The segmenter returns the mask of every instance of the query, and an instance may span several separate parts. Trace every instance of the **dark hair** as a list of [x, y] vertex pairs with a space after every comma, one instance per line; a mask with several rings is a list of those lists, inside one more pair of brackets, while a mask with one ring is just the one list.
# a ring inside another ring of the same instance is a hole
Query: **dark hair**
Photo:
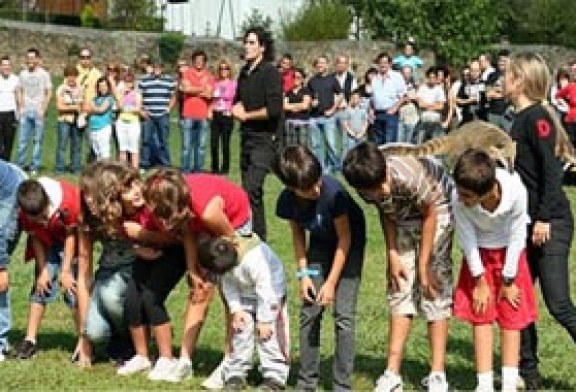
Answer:
[[48, 195], [39, 181], [33, 179], [29, 179], [22, 182], [18, 188], [17, 195], [17, 203], [24, 214], [31, 216], [38, 216], [44, 212], [48, 206], [49, 202]]
[[291, 61], [293, 60], [292, 55], [289, 53], [284, 53], [281, 57], [281, 59], [287, 59]]
[[78, 75], [78, 69], [73, 65], [69, 64], [65, 66], [63, 70], [63, 75], [64, 77], [73, 76], [77, 77]]
[[220, 275], [226, 273], [238, 264], [238, 254], [234, 245], [231, 241], [223, 237], [208, 237], [198, 240], [198, 260], [200, 265], [210, 271]]
[[373, 189], [380, 186], [386, 180], [386, 164], [385, 157], [376, 144], [371, 142], [363, 142], [348, 152], [343, 162], [342, 172], [348, 183], [353, 187], [357, 189]]
[[294, 73], [300, 73], [298, 74], [302, 75], [303, 79], [306, 79], [307, 76], [303, 68], [297, 67], [293, 69]]
[[27, 50], [27, 54], [31, 54], [31, 53], [35, 55], [35, 57], [39, 58], [41, 57], [40, 52], [37, 48], [33, 47], [32, 47]]
[[571, 76], [569, 71], [565, 68], [560, 68], [557, 72], [555, 80], [557, 84], [559, 83], [561, 79], [566, 79], [570, 81], [571, 80]]
[[5, 55], [0, 58], [0, 62], [6, 61], [10, 61], [11, 60], [9, 56], [7, 55]]
[[153, 205], [153, 213], [159, 218], [163, 220], [165, 227], [169, 230], [177, 229], [183, 227], [191, 217], [190, 204], [190, 190], [181, 172], [177, 169], [169, 167], [163, 167], [152, 170], [145, 182], [145, 187], [144, 196], [147, 202]]
[[301, 190], [309, 190], [319, 181], [322, 175], [322, 168], [320, 163], [316, 156], [306, 147], [301, 145], [292, 145], [285, 148], [277, 158], [273, 165], [275, 173], [283, 184], [289, 187]]
[[468, 149], [459, 157], [454, 168], [453, 177], [457, 186], [472, 192], [479, 196], [487, 194], [494, 186], [496, 179], [496, 164], [485, 151], [475, 149]]
[[434, 66], [432, 66], [427, 69], [425, 74], [427, 78], [428, 77], [429, 77], [433, 74], [435, 76], [437, 76], [438, 70], [438, 68]]
[[386, 58], [391, 64], [392, 60], [392, 59], [390, 55], [386, 52], [382, 52], [378, 54], [376, 58], [376, 62], [378, 63], [384, 58]]
[[508, 49], [501, 49], [497, 52], [497, 56], [500, 57], [510, 57], [510, 50]]
[[101, 96], [99, 91], [99, 87], [100, 83], [105, 82], [108, 88], [108, 94], [111, 95], [112, 95], [112, 88], [110, 82], [107, 77], [103, 76], [97, 80], [95, 87], [96, 85], [96, 94], [97, 96]]
[[274, 39], [272, 37], [271, 33], [261, 26], [253, 26], [246, 30], [243, 39], [245, 41], [249, 34], [255, 34], [257, 37], [259, 45], [264, 47], [263, 60], [269, 62], [273, 62], [275, 57]]
[[207, 63], [208, 59], [206, 52], [200, 49], [193, 51], [192, 56], [191, 54], [191, 58], [193, 61], [196, 57], [201, 56], [202, 56], [205, 63], [206, 61]]
[[368, 83], [369, 82], [368, 77], [369, 79], [369, 75], [374, 74], [378, 74], [378, 69], [372, 66], [366, 70], [366, 71], [364, 75], [364, 83]]

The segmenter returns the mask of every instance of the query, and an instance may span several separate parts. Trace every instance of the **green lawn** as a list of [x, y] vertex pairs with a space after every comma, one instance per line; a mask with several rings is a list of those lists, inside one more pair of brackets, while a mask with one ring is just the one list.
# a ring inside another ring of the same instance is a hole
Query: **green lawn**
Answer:
[[[0, 390], [7, 390], [154, 390], [181, 390], [198, 389], [201, 381], [220, 360], [224, 329], [222, 307], [218, 300], [214, 302], [200, 339], [194, 360], [195, 378], [178, 385], [149, 382], [144, 375], [129, 378], [116, 376], [114, 367], [107, 362], [100, 361], [92, 369], [82, 370], [70, 363], [69, 359], [75, 340], [72, 319], [61, 300], [48, 308], [38, 339], [41, 351], [33, 360], [24, 362], [12, 359], [0, 364]], [[382, 237], [374, 208], [365, 208], [368, 225], [368, 240], [364, 272], [358, 309], [356, 370], [354, 376], [354, 389], [372, 389], [374, 380], [381, 374], [385, 365], [386, 338], [388, 334], [385, 289], [385, 256]], [[558, 390], [576, 390], [576, 377], [573, 370], [576, 354], [571, 338], [550, 318], [540, 300], [540, 344], [541, 368], [547, 388]], [[269, 230], [269, 243], [285, 263], [289, 280], [293, 369], [289, 383], [294, 386], [294, 375], [298, 367], [298, 315], [297, 282], [294, 277], [295, 267], [288, 226], [274, 217], [275, 201], [281, 188], [279, 182], [270, 175], [266, 184], [266, 202]], [[452, 388], [459, 390], [473, 390], [476, 381], [473, 363], [473, 350], [470, 327], [454, 319], [451, 323], [448, 346], [447, 367], [448, 378]], [[28, 303], [27, 299], [32, 279], [32, 265], [22, 263], [23, 242], [14, 254], [10, 268], [13, 321], [11, 340], [14, 345], [21, 340], [25, 332]], [[425, 322], [417, 320], [413, 329], [405, 357], [403, 373], [407, 389], [419, 389], [420, 379], [427, 373], [427, 348]], [[327, 314], [322, 339], [322, 378], [320, 386], [330, 390], [331, 384], [331, 358], [334, 340], [331, 316]], [[184, 306], [187, 296], [187, 286], [181, 283], [169, 298], [169, 306], [175, 328], [175, 354], [178, 350]], [[53, 108], [50, 113], [44, 140], [44, 173], [50, 173], [53, 168], [56, 134]], [[179, 164], [179, 134], [177, 124], [172, 122], [172, 161]], [[232, 180], [238, 181], [238, 138], [236, 133], [233, 140]], [[454, 270], [459, 271], [460, 253], [454, 250]], [[576, 267], [572, 266], [572, 288], [576, 287]], [[573, 189], [568, 190], [572, 202], [576, 205], [576, 194]], [[498, 370], [499, 357], [495, 361]], [[253, 383], [257, 377], [251, 377]]]

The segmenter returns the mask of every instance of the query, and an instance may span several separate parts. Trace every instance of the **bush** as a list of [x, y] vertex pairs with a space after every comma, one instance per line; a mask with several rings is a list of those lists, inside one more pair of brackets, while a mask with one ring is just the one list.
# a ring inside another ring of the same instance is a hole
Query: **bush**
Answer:
[[334, 40], [347, 39], [349, 35], [349, 31], [352, 20], [351, 11], [338, 0], [326, 0], [310, 1], [304, 6], [294, 15], [286, 15], [281, 22], [282, 32], [285, 40], [290, 41], [303, 41]]
[[86, 4], [83, 8], [80, 14], [80, 16], [81, 26], [87, 28], [96, 28], [100, 26], [100, 23], [98, 19], [95, 15], [93, 7], [89, 4]]
[[186, 37], [185, 35], [179, 32], [166, 32], [161, 35], [158, 42], [160, 55], [161, 60], [166, 64], [175, 64], [178, 59], [179, 58], [185, 43]]

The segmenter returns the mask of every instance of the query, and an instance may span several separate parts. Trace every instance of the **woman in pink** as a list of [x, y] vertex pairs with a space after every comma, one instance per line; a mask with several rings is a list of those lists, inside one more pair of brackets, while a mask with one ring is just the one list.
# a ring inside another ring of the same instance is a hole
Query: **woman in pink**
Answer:
[[[179, 365], [179, 380], [191, 374], [191, 363], [197, 339], [206, 316], [208, 307], [214, 290], [212, 277], [199, 267], [196, 242], [199, 235], [220, 236], [248, 235], [252, 233], [252, 223], [250, 206], [248, 196], [242, 188], [221, 176], [206, 174], [194, 174], [182, 175], [178, 170], [171, 168], [162, 168], [154, 171], [146, 181], [146, 200], [155, 217], [161, 221], [165, 229], [177, 233], [181, 236], [185, 252], [191, 290], [186, 312]], [[221, 387], [222, 381], [221, 373], [225, 359], [202, 385], [209, 389]], [[226, 316], [227, 322], [226, 347], [225, 352], [229, 352], [229, 344], [231, 331], [228, 310]]]
[[563, 99], [567, 103], [568, 107], [568, 111], [564, 118], [564, 125], [571, 141], [574, 146], [576, 146], [576, 81], [571, 80], [568, 84], [555, 93], [555, 99]]
[[[213, 96], [212, 111], [213, 115], [211, 125], [211, 151], [212, 173], [228, 174], [229, 170], [230, 154], [230, 139], [233, 127], [233, 119], [231, 115], [231, 108], [236, 89], [236, 81], [232, 77], [232, 71], [230, 63], [225, 60], [221, 60], [218, 65], [217, 76], [213, 92]], [[222, 164], [220, 167], [220, 151], [219, 153], [220, 139], [222, 142]]]

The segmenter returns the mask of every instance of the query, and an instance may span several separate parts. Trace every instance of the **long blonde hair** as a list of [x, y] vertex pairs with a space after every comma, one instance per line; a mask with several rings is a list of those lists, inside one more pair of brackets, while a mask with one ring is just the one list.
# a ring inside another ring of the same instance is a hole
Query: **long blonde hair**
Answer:
[[512, 73], [515, 78], [520, 78], [522, 82], [522, 93], [531, 101], [541, 103], [546, 110], [550, 117], [556, 130], [555, 155], [566, 161], [574, 161], [574, 148], [568, 137], [565, 129], [556, 112], [548, 102], [548, 95], [551, 85], [551, 74], [545, 60], [540, 54], [532, 52], [521, 52], [512, 56], [509, 65], [508, 71]]

